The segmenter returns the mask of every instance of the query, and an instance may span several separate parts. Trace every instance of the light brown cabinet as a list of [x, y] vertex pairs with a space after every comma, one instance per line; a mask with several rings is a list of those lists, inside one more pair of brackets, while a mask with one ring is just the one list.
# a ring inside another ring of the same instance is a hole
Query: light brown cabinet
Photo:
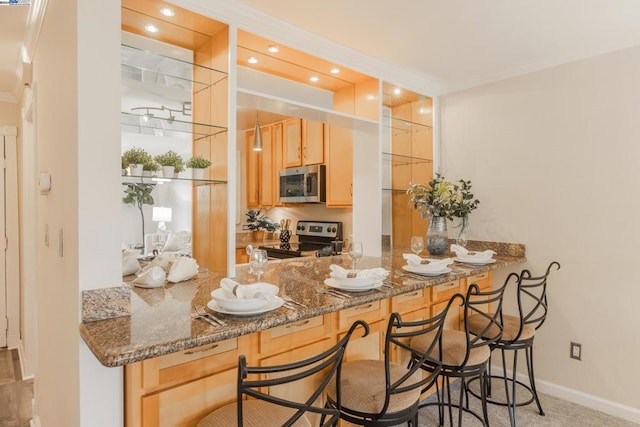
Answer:
[[254, 151], [253, 148], [255, 136], [255, 130], [249, 130], [245, 132], [246, 166], [246, 191], [247, 207], [251, 208], [260, 207], [281, 206], [282, 204], [278, 201], [279, 183], [278, 173], [282, 166], [282, 123], [275, 124], [261, 127], [262, 143], [263, 147], [262, 151]]
[[352, 130], [347, 128], [330, 125], [325, 125], [325, 149], [326, 171], [326, 203], [327, 207], [351, 207], [353, 199], [353, 155]]
[[283, 162], [285, 168], [302, 166], [306, 165], [321, 164], [324, 162], [324, 123], [294, 118], [283, 121], [283, 133], [284, 157]]

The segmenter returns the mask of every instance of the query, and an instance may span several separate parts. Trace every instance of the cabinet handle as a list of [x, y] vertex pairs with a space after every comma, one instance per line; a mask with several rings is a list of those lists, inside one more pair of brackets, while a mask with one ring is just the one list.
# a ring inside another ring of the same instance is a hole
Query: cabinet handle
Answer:
[[302, 147], [298, 146], [298, 152], [297, 156], [300, 161], [301, 159], [301, 148]]
[[305, 320], [298, 323], [287, 325], [286, 328], [295, 328], [303, 326], [311, 322], [309, 321], [311, 320]]
[[355, 307], [355, 310], [362, 310], [367, 309], [373, 307], [373, 305], [374, 304], [370, 303], [365, 306], [361, 306]]
[[405, 295], [408, 297], [417, 296], [419, 295], [419, 291], [416, 291], [416, 292], [409, 294]]
[[351, 183], [350, 186], [350, 196], [353, 196], [353, 183]]
[[207, 348], [193, 351], [190, 350], [183, 353], [186, 355], [193, 355], [203, 353], [214, 349], [218, 347], [220, 345], [216, 344], [213, 344], [213, 345]]

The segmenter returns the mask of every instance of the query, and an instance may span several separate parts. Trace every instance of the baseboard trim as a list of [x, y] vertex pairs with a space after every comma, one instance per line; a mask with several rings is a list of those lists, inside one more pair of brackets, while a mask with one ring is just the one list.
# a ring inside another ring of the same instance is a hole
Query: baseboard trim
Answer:
[[30, 421], [30, 427], [41, 427], [41, 425], [39, 417], [36, 414]]
[[20, 366], [21, 372], [21, 376], [22, 380], [26, 380], [33, 379], [35, 375], [31, 374], [26, 374], [25, 365], [24, 361], [26, 360], [25, 357], [25, 352], [22, 341], [20, 340], [18, 344], [17, 348], [19, 355]]
[[18, 348], [21, 342], [19, 333], [16, 333], [12, 334], [8, 334], [7, 337], [7, 348], [10, 349]]
[[[595, 410], [636, 423], [640, 423], [640, 409], [624, 405], [586, 393], [547, 381], [541, 380], [536, 380], [536, 387], [539, 392], [583, 406]], [[526, 374], [519, 373], [517, 377], [519, 381], [528, 384], [528, 378]], [[492, 374], [499, 375], [503, 372], [501, 368], [492, 364]], [[511, 376], [511, 371], [508, 370], [508, 375]]]

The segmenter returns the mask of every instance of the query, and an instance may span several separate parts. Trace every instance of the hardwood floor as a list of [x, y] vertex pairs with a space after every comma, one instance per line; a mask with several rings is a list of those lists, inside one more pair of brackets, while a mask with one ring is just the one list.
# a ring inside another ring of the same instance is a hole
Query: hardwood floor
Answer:
[[31, 404], [33, 396], [33, 379], [25, 380], [22, 379], [18, 352], [16, 349], [9, 350], [5, 348], [0, 348], [0, 427], [29, 427], [31, 416]]

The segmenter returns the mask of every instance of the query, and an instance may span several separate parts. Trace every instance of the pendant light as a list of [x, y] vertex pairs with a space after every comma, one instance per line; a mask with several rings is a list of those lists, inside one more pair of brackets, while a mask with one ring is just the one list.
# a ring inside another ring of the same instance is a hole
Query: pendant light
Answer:
[[256, 110], [256, 122], [254, 134], [254, 138], [253, 151], [262, 151], [263, 149], [260, 126], [258, 119], [258, 110]]

